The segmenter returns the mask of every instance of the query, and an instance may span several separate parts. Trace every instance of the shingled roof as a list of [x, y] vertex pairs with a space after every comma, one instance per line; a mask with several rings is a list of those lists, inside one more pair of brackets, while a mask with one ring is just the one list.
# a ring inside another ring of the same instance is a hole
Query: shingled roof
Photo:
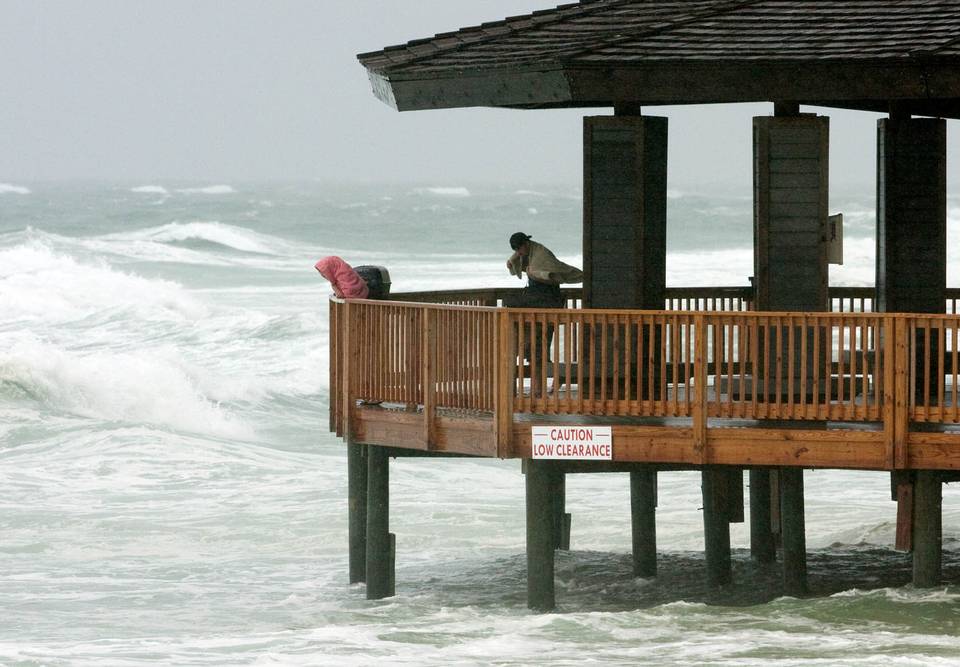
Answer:
[[357, 56], [368, 70], [376, 96], [399, 110], [475, 106], [529, 107], [533, 108], [778, 101], [883, 111], [894, 105], [916, 114], [956, 117], [960, 109], [960, 0], [587, 0], [443, 34]]

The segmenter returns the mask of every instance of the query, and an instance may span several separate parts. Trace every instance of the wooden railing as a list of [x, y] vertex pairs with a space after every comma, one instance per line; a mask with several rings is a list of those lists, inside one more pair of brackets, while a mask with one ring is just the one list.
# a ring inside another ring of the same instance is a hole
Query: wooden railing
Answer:
[[691, 418], [695, 437], [709, 419], [780, 420], [882, 423], [891, 435], [905, 433], [910, 422], [960, 424], [958, 388], [960, 317], [953, 315], [826, 313], [688, 312], [502, 308], [379, 301], [332, 301], [330, 315], [331, 428], [344, 435], [349, 422], [345, 413], [358, 402], [385, 402], [423, 413], [424, 442], [431, 443], [438, 409], [492, 413], [497, 434], [506, 433], [517, 413], [678, 418]]
[[[665, 293], [664, 310], [699, 311], [745, 311], [753, 309], [753, 288], [748, 286], [731, 286], [727, 287], [667, 287]], [[391, 296], [392, 300], [408, 302], [439, 303], [453, 305], [502, 306], [505, 298], [519, 292], [521, 288], [485, 288], [479, 289], [414, 292], [397, 293]], [[829, 287], [830, 312], [862, 313], [873, 312], [875, 289], [871, 287]], [[960, 288], [947, 288], [946, 293], [945, 313], [955, 314], [960, 303]], [[580, 308], [582, 301], [582, 288], [562, 288], [568, 308]]]

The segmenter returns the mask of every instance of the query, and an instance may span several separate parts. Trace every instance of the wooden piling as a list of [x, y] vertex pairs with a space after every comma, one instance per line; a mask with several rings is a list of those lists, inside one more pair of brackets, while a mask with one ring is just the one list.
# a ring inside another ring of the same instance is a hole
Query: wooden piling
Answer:
[[771, 494], [770, 473], [769, 469], [750, 469], [749, 474], [750, 493], [749, 497], [750, 505], [750, 532], [751, 558], [760, 563], [773, 563], [776, 559], [776, 551], [774, 534], [771, 528]]
[[942, 491], [940, 474], [936, 471], [923, 470], [915, 473], [913, 504], [914, 511], [913, 520], [913, 583], [915, 587], [933, 587], [941, 584], [942, 534]]
[[783, 573], [784, 595], [800, 597], [807, 593], [807, 576], [805, 530], [803, 468], [785, 468], [779, 470], [779, 479], [783, 556]]
[[702, 470], [702, 485], [705, 552], [707, 571], [707, 581], [710, 586], [718, 586], [731, 582], [731, 562], [729, 528], [723, 495], [726, 489], [728, 479], [723, 470], [715, 467], [707, 467]]
[[394, 539], [389, 532], [389, 459], [385, 448], [378, 446], [368, 446], [367, 451], [368, 468], [367, 479], [368, 494], [366, 536], [366, 599], [380, 599], [394, 596]]
[[554, 548], [560, 550], [570, 550], [570, 542], [571, 515], [565, 511], [565, 473], [561, 470], [553, 470], [551, 476], [551, 493], [553, 504], [553, 512], [552, 516], [553, 526], [553, 540]]
[[366, 446], [348, 443], [347, 450], [348, 484], [348, 531], [349, 553], [349, 580], [351, 584], [366, 581], [367, 483], [367, 465]]
[[656, 538], [657, 470], [630, 471], [631, 522], [632, 533], [633, 575], [641, 577], [655, 577], [657, 572]]
[[555, 607], [554, 573], [554, 544], [552, 488], [550, 462], [530, 459], [525, 462], [527, 582], [528, 608], [539, 611], [549, 611]]

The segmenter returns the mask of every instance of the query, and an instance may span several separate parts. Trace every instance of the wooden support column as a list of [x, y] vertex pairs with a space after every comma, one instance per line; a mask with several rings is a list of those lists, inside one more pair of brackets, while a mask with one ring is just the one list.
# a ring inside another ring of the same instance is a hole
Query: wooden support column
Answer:
[[[782, 102], [775, 107], [776, 117], [754, 117], [754, 242], [757, 310], [770, 311], [828, 311], [828, 268], [826, 252], [826, 230], [828, 207], [829, 118], [799, 113], [798, 105]], [[802, 468], [780, 468], [777, 496], [783, 551], [784, 585], [787, 595], [803, 595], [806, 591], [806, 552]], [[813, 358], [812, 332], [808, 332], [807, 359], [800, 359], [801, 344], [795, 347], [796, 357], [791, 359], [785, 348], [769, 343], [770, 356], [760, 360], [766, 379], [764, 391], [767, 400], [776, 400], [791, 392], [796, 396], [800, 386], [805, 385], [811, 396], [829, 394], [829, 387], [813, 385], [813, 369], [821, 365], [821, 360]], [[769, 537], [761, 526], [752, 521], [757, 537], [756, 559], [771, 559]], [[751, 504], [761, 516], [766, 512], [760, 492], [751, 494]], [[786, 331], [771, 328], [762, 334], [786, 344]], [[779, 386], [772, 380], [778, 376], [782, 379]], [[807, 378], [799, 376], [804, 367]]]
[[774, 534], [771, 527], [772, 520], [771, 511], [771, 486], [769, 469], [751, 469], [749, 473], [750, 497], [750, 533], [751, 555], [754, 560], [761, 563], [773, 563], [776, 559], [776, 548]]
[[731, 561], [729, 527], [726, 511], [725, 493], [730, 480], [723, 469], [711, 466], [702, 469], [702, 485], [705, 552], [707, 571], [707, 581], [710, 586], [720, 586], [731, 582]]
[[549, 461], [529, 459], [525, 462], [527, 579], [528, 608], [540, 611], [551, 611], [555, 606], [553, 504], [551, 496], [553, 471]]
[[380, 599], [394, 596], [395, 537], [389, 532], [389, 459], [385, 447], [368, 445], [367, 450], [368, 469], [367, 478], [368, 496], [366, 538], [366, 599]]
[[[584, 264], [583, 305], [590, 308], [663, 309], [665, 304], [666, 266], [667, 118], [636, 115], [638, 107], [622, 104], [615, 115], [584, 118], [584, 174], [583, 245]], [[634, 367], [637, 355], [646, 356], [652, 347], [656, 352], [652, 366], [653, 379], [648, 378], [651, 366], [641, 365], [640, 378], [632, 377], [626, 385], [633, 396], [659, 391], [661, 329], [645, 329], [642, 335], [635, 327], [615, 343], [609, 330], [606, 341], [595, 335], [592, 349], [587, 343], [587, 350], [599, 356], [605, 343], [608, 378], [616, 374], [621, 378]], [[611, 387], [611, 398], [620, 391], [620, 387]], [[628, 338], [631, 358], [625, 353]], [[618, 359], [618, 369], [614, 370], [613, 359]]]
[[877, 146], [877, 267], [876, 277], [877, 299], [876, 310], [884, 312], [945, 313], [946, 265], [946, 121], [942, 119], [879, 119]]
[[784, 467], [779, 470], [779, 477], [783, 556], [783, 572], [784, 594], [789, 596], [800, 597], [807, 593], [807, 575], [804, 506], [803, 469], [794, 467], [788, 468]]
[[657, 470], [630, 471], [630, 484], [632, 539], [633, 571], [634, 576], [645, 577], [655, 577], [657, 572], [656, 534]]
[[367, 483], [367, 458], [365, 445], [347, 444], [348, 486], [348, 530], [349, 552], [349, 580], [351, 584], [366, 581]]
[[553, 536], [554, 548], [560, 550], [570, 550], [570, 531], [572, 516], [565, 511], [565, 482], [566, 476], [563, 470], [552, 470], [551, 481], [551, 495], [553, 503]]
[[916, 471], [915, 476], [913, 503], [913, 584], [917, 587], [935, 587], [941, 584], [942, 550], [942, 485], [940, 473], [936, 471]]
[[[877, 223], [876, 310], [883, 312], [945, 313], [946, 266], [946, 121], [942, 119], [912, 119], [906, 116], [878, 120], [877, 159]], [[912, 391], [921, 396], [928, 386], [935, 395], [938, 379], [935, 373], [925, 374], [922, 362], [928, 352], [932, 360], [939, 356], [939, 339], [932, 337], [928, 351], [926, 337], [918, 333], [916, 338], [909, 341], [918, 361]]]

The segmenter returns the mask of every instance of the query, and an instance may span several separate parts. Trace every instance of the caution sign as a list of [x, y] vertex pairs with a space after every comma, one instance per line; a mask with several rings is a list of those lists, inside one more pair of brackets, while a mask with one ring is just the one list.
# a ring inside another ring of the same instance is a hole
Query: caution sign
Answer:
[[532, 458], [538, 459], [612, 460], [612, 432], [610, 426], [533, 426], [532, 431]]

